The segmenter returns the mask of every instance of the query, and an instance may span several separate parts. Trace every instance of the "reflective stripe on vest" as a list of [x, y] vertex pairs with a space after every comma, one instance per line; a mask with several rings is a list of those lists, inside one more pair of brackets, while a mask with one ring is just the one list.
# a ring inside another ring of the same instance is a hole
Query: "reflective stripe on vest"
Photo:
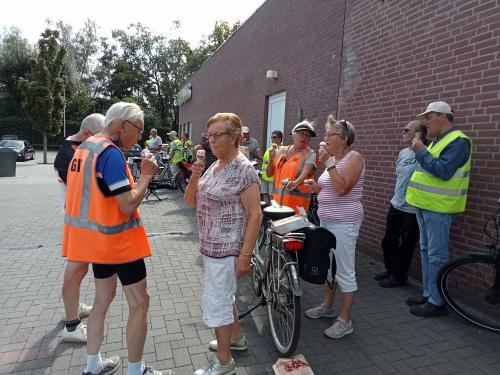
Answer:
[[[468, 177], [470, 173], [469, 171], [461, 171], [457, 170], [451, 178], [459, 178]], [[425, 171], [419, 164], [415, 170], [416, 171], [432, 176], [429, 172]]]
[[465, 208], [469, 183], [472, 144], [470, 140], [465, 134], [458, 130], [453, 130], [435, 144], [431, 144], [428, 148], [429, 153], [435, 158], [439, 158], [443, 150], [452, 142], [458, 138], [461, 138], [470, 143], [469, 156], [465, 164], [459, 167], [450, 179], [445, 181], [434, 176], [419, 166], [415, 170], [408, 185], [406, 197], [406, 201], [410, 204], [416, 207], [434, 212], [449, 214], [463, 212]]
[[88, 150], [89, 154], [86, 159], [84, 169], [82, 192], [80, 204], [79, 217], [73, 217], [65, 213], [64, 223], [76, 228], [88, 229], [107, 235], [117, 234], [127, 230], [142, 226], [142, 222], [140, 218], [131, 217], [128, 221], [117, 225], [110, 226], [106, 226], [93, 221], [88, 220], [88, 217], [90, 205], [90, 191], [92, 175], [92, 163], [94, 156], [97, 157], [101, 152], [105, 150], [110, 141], [102, 141], [97, 143], [89, 142], [85, 142], [80, 145], [80, 148]]
[[121, 224], [116, 225], [112, 226], [105, 226], [98, 223], [80, 218], [75, 218], [68, 215], [65, 215], [64, 223], [76, 228], [86, 229], [98, 232], [103, 234], [110, 235], [117, 234], [137, 227], [142, 226], [142, 222], [140, 218], [133, 218]]

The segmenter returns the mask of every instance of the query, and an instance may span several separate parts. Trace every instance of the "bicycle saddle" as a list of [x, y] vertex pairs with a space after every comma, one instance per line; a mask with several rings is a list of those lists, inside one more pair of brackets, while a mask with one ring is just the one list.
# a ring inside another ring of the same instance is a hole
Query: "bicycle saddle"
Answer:
[[292, 208], [285, 206], [277, 207], [269, 206], [263, 209], [263, 214], [265, 218], [272, 220], [277, 220], [292, 216], [294, 216], [295, 212]]

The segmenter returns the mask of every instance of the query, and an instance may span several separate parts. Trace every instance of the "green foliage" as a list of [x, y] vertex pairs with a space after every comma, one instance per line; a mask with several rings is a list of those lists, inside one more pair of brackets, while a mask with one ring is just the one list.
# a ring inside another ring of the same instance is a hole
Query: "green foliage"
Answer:
[[37, 58], [31, 60], [31, 72], [27, 79], [21, 77], [20, 82], [21, 91], [23, 95], [23, 108], [31, 119], [35, 130], [43, 134], [57, 135], [62, 127], [65, 102], [64, 97], [65, 84], [61, 74], [63, 67], [63, 59], [65, 55], [65, 49], [59, 45], [58, 41], [59, 37], [59, 32], [54, 30], [46, 29], [38, 43], [38, 54]]
[[204, 61], [210, 57], [240, 26], [240, 22], [238, 21], [231, 26], [225, 21], [216, 21], [213, 29], [210, 34], [200, 41], [200, 45], [192, 51], [187, 62], [188, 67], [187, 69], [192, 73], [196, 72], [200, 67]]
[[33, 52], [26, 39], [22, 38], [20, 30], [16, 28], [12, 28], [0, 36], [0, 116], [22, 116], [22, 105], [21, 107], [22, 96], [18, 84], [19, 78], [26, 76], [30, 68], [29, 61], [33, 56]]
[[[94, 21], [88, 19], [79, 31], [61, 21], [55, 23], [56, 30], [45, 30], [36, 49], [32, 48], [15, 28], [0, 34], [0, 132], [32, 135], [24, 137], [38, 144], [43, 136], [44, 144], [60, 139], [59, 135], [65, 114], [67, 135], [76, 132], [82, 119], [92, 112], [105, 113], [112, 104], [118, 101], [134, 101], [145, 111], [145, 138], [154, 126], [163, 138], [168, 131], [177, 127], [178, 111], [175, 100], [183, 84], [220, 46], [239, 26], [239, 22], [232, 25], [222, 21], [216, 22], [212, 31], [194, 50], [184, 39], [169, 39], [164, 36], [155, 34], [148, 28], [140, 24], [132, 24], [125, 30], [114, 30], [111, 39], [97, 37], [97, 26]], [[173, 28], [180, 27], [180, 21], [174, 21]]]

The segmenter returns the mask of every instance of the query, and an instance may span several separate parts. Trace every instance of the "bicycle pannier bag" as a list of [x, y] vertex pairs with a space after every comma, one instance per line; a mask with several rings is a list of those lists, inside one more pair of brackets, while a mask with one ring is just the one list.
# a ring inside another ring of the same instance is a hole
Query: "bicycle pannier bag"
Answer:
[[304, 249], [298, 252], [299, 262], [299, 276], [305, 281], [315, 284], [323, 284], [326, 282], [330, 265], [332, 270], [332, 277], [334, 280], [336, 269], [335, 256], [330, 263], [330, 249], [335, 249], [336, 245], [336, 238], [331, 232], [324, 228], [319, 227], [312, 229], [308, 228], [300, 231], [306, 234], [306, 239]]

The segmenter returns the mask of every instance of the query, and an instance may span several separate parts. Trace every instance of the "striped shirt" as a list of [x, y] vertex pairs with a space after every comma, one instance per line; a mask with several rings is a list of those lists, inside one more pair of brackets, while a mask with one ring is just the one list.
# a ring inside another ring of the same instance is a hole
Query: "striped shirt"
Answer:
[[[339, 196], [334, 187], [329, 176], [329, 171], [325, 170], [318, 180], [321, 190], [317, 197], [318, 201], [318, 216], [322, 222], [328, 222], [361, 223], [363, 219], [363, 214], [362, 197], [365, 171], [364, 167], [359, 178], [350, 192], [343, 196]], [[353, 156], [353, 151], [349, 151], [336, 165], [336, 170], [342, 176], [346, 162]]]

